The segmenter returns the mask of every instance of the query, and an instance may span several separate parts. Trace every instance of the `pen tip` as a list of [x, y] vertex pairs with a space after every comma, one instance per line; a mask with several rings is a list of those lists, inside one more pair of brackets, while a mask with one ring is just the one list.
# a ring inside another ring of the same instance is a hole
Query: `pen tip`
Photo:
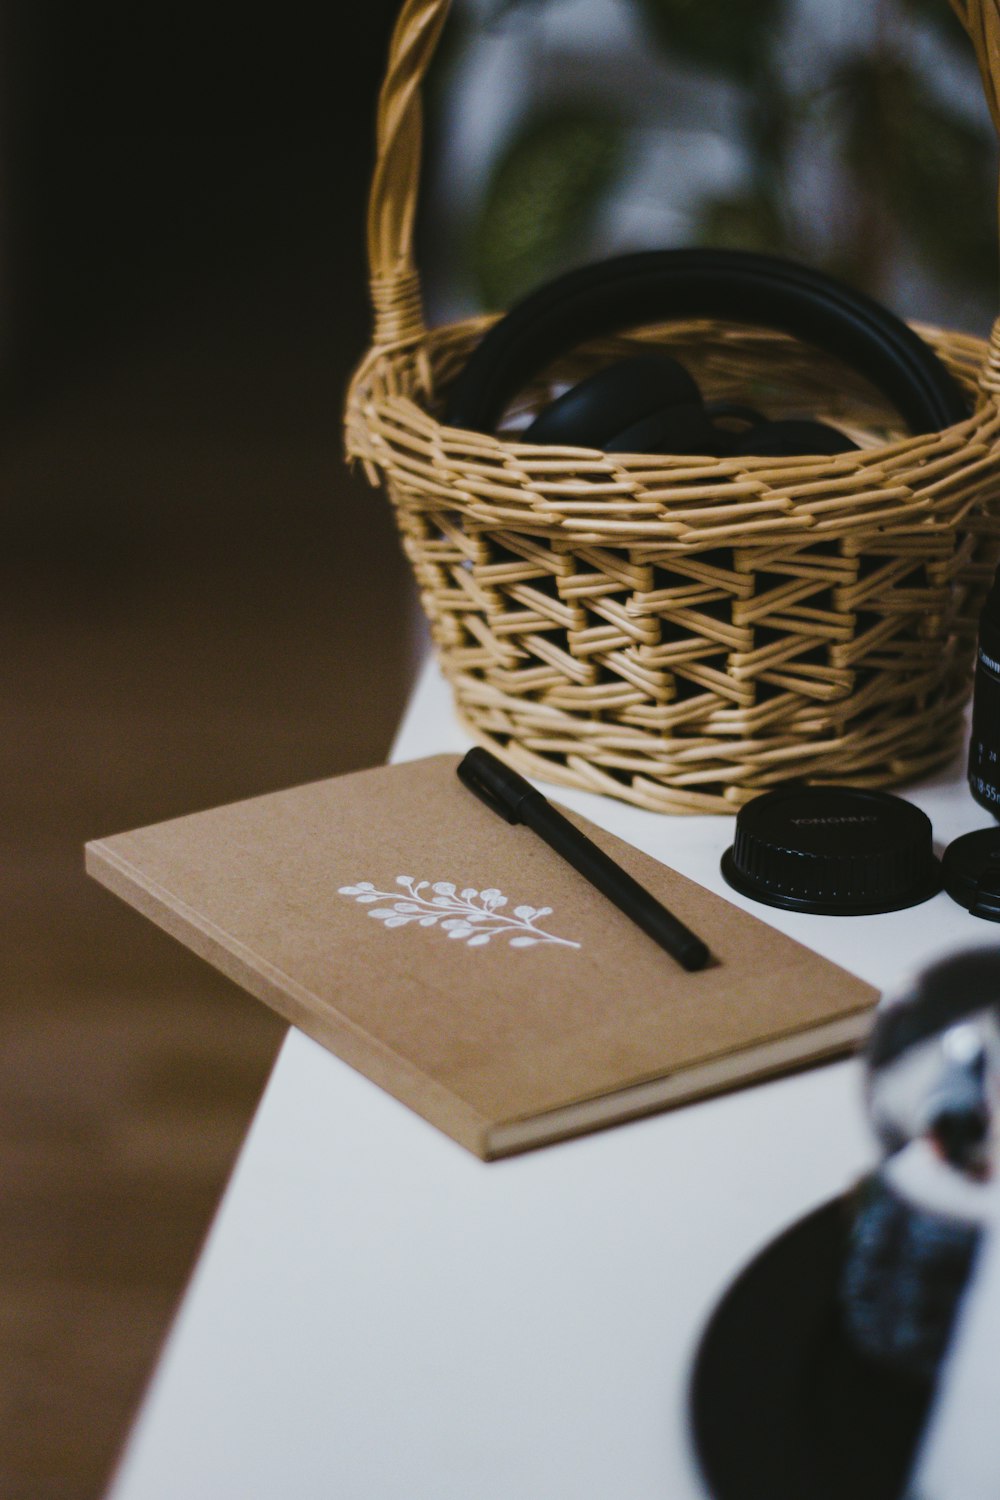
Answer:
[[705, 943], [697, 939], [690, 943], [686, 944], [682, 952], [679, 956], [679, 961], [686, 970], [692, 973], [705, 967], [711, 957], [710, 951]]

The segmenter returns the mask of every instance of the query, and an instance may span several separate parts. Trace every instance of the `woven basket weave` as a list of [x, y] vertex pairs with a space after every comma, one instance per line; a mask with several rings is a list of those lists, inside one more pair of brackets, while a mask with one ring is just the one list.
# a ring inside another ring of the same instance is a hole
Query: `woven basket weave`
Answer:
[[[899, 437], [899, 420], [862, 379], [785, 335], [705, 321], [638, 331], [579, 350], [525, 392], [524, 405], [537, 408], [557, 381], [576, 378], [606, 359], [654, 343], [684, 360], [710, 399], [738, 397], [776, 415], [793, 406], [841, 424], [863, 449], [822, 460], [627, 456], [542, 447], [442, 426], [442, 395], [491, 321], [481, 318], [431, 331], [425, 328], [412, 243], [421, 149], [420, 87], [449, 9], [447, 0], [407, 0], [397, 24], [379, 110], [378, 153], [368, 223], [375, 321], [373, 347], [352, 381], [347, 410], [347, 450], [390, 495], [442, 665], [470, 732], [528, 774], [620, 797], [656, 812], [725, 812], [789, 777], [874, 787], [895, 784], [949, 761], [960, 744], [978, 611], [1000, 548], [1000, 320], [990, 342], [919, 327], [973, 401], [973, 416], [937, 434]], [[1000, 129], [1000, 0], [955, 0], [954, 6], [973, 39], [994, 121]]]

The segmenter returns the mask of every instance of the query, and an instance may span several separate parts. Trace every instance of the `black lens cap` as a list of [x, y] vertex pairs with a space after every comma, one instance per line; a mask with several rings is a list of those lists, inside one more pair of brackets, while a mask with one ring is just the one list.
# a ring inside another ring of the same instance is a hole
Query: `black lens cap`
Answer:
[[947, 846], [942, 863], [943, 886], [953, 900], [977, 917], [1000, 922], [1000, 828], [993, 826], [963, 835]]
[[737, 817], [734, 844], [722, 858], [721, 871], [731, 887], [759, 902], [784, 909], [827, 915], [866, 915], [893, 911], [921, 903], [941, 889], [940, 865], [933, 852], [931, 820], [915, 806], [889, 793], [845, 787], [816, 787], [793, 785], [765, 794], [742, 807]]

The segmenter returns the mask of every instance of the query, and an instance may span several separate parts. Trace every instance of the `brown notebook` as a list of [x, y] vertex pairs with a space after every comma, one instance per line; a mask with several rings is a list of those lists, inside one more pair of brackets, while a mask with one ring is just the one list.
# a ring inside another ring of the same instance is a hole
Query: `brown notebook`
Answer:
[[311, 1036], [475, 1153], [489, 1159], [641, 1115], [847, 1050], [865, 1030], [877, 992], [855, 977], [580, 817], [571, 819], [709, 944], [715, 961], [701, 972], [687, 973], [528, 829], [505, 824], [458, 782], [456, 756], [439, 756], [321, 782], [160, 824], [87, 845], [87, 870], [105, 885]]

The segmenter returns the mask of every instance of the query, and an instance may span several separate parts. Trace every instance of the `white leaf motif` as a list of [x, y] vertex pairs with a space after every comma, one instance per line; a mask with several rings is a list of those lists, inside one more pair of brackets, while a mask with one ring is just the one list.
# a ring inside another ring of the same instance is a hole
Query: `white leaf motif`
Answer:
[[[339, 893], [371, 908], [366, 914], [381, 922], [386, 929], [402, 928], [411, 924], [428, 929], [437, 927], [451, 939], [465, 942], [468, 947], [486, 947], [494, 937], [506, 937], [511, 949], [543, 945], [579, 948], [579, 943], [542, 931], [535, 925], [538, 920], [552, 914], [552, 907], [519, 905], [509, 915], [503, 911], [509, 900], [496, 888], [464, 887], [458, 895], [456, 883], [441, 881], [430, 883], [407, 875], [395, 877], [395, 885], [404, 889], [406, 895], [377, 889], [371, 881], [365, 881], [337, 888]], [[420, 894], [430, 889], [434, 895]], [[377, 906], [376, 902], [391, 903]]]

